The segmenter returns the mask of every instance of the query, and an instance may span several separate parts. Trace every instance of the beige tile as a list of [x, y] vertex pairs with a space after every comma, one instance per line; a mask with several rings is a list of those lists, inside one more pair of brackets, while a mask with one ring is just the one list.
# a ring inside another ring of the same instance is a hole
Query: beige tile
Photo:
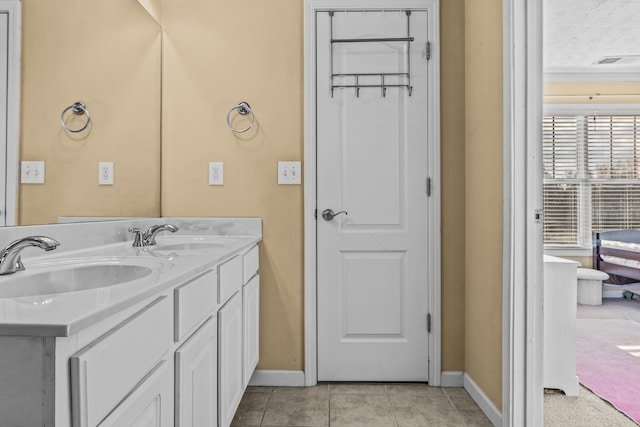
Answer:
[[468, 395], [459, 394], [461, 395], [448, 396], [456, 409], [460, 411], [471, 410], [479, 410], [479, 408], [475, 401]]
[[293, 394], [307, 396], [328, 396], [329, 388], [328, 384], [319, 384], [313, 387], [273, 387], [273, 394]]
[[399, 427], [430, 426], [465, 426], [464, 419], [453, 406], [447, 397], [443, 395], [442, 397], [426, 396], [414, 396], [407, 398], [401, 398], [397, 396], [391, 396], [394, 407], [394, 411]]
[[369, 395], [357, 394], [332, 394], [330, 400], [330, 425], [333, 427], [397, 427], [394, 417], [393, 412], [388, 396], [385, 394], [373, 394]]
[[493, 425], [482, 411], [482, 410], [476, 407], [475, 409], [463, 410], [459, 410], [459, 412], [465, 422], [466, 426], [471, 427], [492, 427]]
[[426, 384], [387, 384], [387, 390], [390, 396], [406, 397], [417, 396], [426, 396], [445, 397], [444, 393], [442, 388], [438, 387], [431, 387]]
[[232, 425], [237, 427], [244, 426], [260, 426], [265, 409], [270, 396], [268, 393], [245, 393], [238, 408], [234, 417]]
[[263, 420], [263, 425], [268, 426], [328, 426], [329, 404], [328, 393], [310, 392], [304, 393], [300, 387], [300, 393], [294, 393], [289, 390], [283, 393], [275, 391], [271, 396], [267, 405]]
[[333, 383], [329, 385], [331, 394], [365, 394], [369, 395], [374, 394], [386, 394], [387, 392], [385, 384], [377, 383]]
[[443, 387], [442, 389], [445, 394], [451, 397], [454, 396], [469, 396], [468, 392], [463, 388], [453, 387]]

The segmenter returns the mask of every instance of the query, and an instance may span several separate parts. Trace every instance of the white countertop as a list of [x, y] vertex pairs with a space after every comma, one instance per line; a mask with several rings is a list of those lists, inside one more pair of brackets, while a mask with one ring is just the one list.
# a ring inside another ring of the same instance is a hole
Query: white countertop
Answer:
[[[92, 289], [57, 294], [12, 298], [0, 298], [0, 335], [55, 336], [69, 336], [115, 313], [162, 292], [211, 268], [228, 258], [252, 246], [261, 240], [261, 219], [161, 219], [115, 221], [111, 223], [89, 224], [75, 224], [56, 226], [12, 227], [11, 233], [15, 235], [17, 229], [22, 229], [21, 238], [30, 235], [48, 235], [60, 241], [62, 247], [69, 241], [70, 250], [46, 252], [29, 250], [33, 257], [22, 257], [26, 270], [5, 276], [0, 276], [0, 287], [13, 276], [41, 271], [48, 265], [53, 266], [68, 262], [117, 259], [123, 256], [130, 260], [140, 259], [155, 268], [152, 274], [141, 279], [121, 284]], [[138, 248], [132, 247], [132, 236], [121, 231], [132, 225], [142, 227], [161, 222], [171, 223], [179, 226], [180, 230], [174, 234], [164, 232], [157, 235], [158, 245]], [[172, 250], [162, 249], [165, 245], [195, 242], [215, 243], [200, 250]], [[118, 237], [115, 242], [94, 245], [86, 233], [95, 233], [99, 227], [100, 231], [96, 237], [100, 242], [109, 241], [109, 233], [117, 230]], [[86, 243], [76, 245], [77, 237]], [[0, 238], [4, 239], [3, 230], [0, 230]], [[237, 227], [242, 223], [249, 226]]]

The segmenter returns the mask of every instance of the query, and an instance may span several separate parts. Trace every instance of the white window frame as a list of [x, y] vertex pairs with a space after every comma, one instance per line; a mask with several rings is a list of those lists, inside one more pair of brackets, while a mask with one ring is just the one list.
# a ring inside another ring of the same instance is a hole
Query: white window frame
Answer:
[[[543, 115], [548, 116], [556, 115], [573, 116], [602, 115], [640, 115], [640, 104], [563, 104], [545, 103]], [[557, 256], [590, 256], [592, 252], [591, 237], [587, 232], [588, 227], [584, 227], [584, 222], [591, 223], [591, 210], [588, 210], [579, 216], [579, 240], [583, 245], [570, 246], [548, 245], [544, 245], [544, 250], [545, 254]], [[584, 206], [591, 206], [591, 195], [587, 185], [580, 185], [580, 192], [581, 204]], [[580, 136], [579, 147], [579, 156], [583, 156], [586, 149], [586, 142], [583, 136]], [[582, 169], [586, 167], [586, 163], [583, 158], [578, 160], [578, 169]], [[578, 176], [587, 176], [583, 173]], [[588, 178], [582, 178], [587, 182]]]

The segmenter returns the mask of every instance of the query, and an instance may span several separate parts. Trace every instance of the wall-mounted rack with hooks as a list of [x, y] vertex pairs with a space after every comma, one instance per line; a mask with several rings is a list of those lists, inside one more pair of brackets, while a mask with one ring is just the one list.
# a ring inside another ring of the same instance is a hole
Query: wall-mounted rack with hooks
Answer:
[[[413, 89], [411, 83], [411, 43], [415, 41], [411, 34], [410, 22], [411, 10], [396, 10], [406, 15], [406, 37], [334, 38], [333, 23], [334, 14], [339, 11], [328, 11], [330, 17], [331, 51], [330, 55], [331, 69], [331, 96], [333, 97], [335, 89], [355, 88], [357, 98], [360, 94], [360, 89], [365, 88], [379, 88], [383, 97], [386, 97], [387, 88], [406, 88], [410, 97]], [[334, 44], [346, 44], [347, 43], [406, 43], [406, 72], [352, 73], [339, 73], [335, 71], [334, 64]], [[371, 12], [384, 13], [388, 11], [378, 10], [363, 10], [357, 12], [367, 13]], [[370, 78], [379, 79], [379, 83], [372, 83]], [[362, 83], [361, 78], [366, 77], [368, 82]], [[395, 77], [394, 81], [389, 81], [388, 77]], [[349, 11], [341, 11], [345, 13]]]

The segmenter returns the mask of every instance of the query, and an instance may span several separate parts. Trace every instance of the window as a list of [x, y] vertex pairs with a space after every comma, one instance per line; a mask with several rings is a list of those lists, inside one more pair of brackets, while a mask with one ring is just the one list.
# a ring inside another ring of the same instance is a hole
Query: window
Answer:
[[544, 242], [546, 246], [591, 248], [592, 231], [599, 231], [630, 228], [640, 228], [640, 105], [636, 114], [614, 114], [599, 106], [596, 114], [582, 114], [559, 112], [546, 112], [543, 121]]

